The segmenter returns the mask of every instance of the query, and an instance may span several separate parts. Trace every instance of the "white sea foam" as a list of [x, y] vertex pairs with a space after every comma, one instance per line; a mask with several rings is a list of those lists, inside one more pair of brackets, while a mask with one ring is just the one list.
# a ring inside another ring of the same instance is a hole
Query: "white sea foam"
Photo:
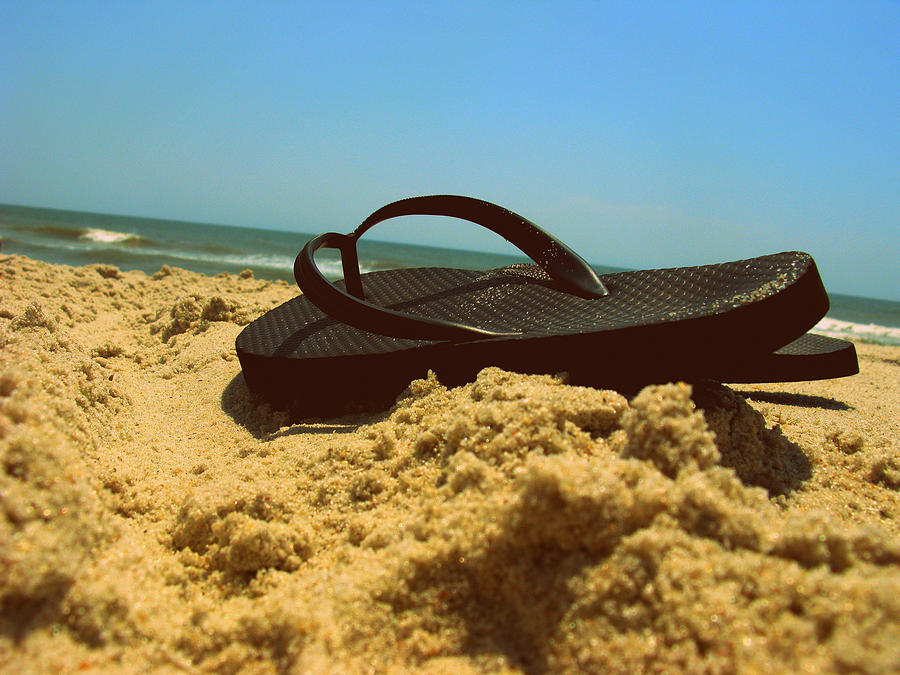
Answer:
[[99, 243], [108, 244], [121, 243], [126, 241], [139, 239], [139, 236], [134, 234], [107, 230], [96, 228], [89, 228], [79, 235], [79, 239], [91, 241]]
[[212, 265], [221, 264], [237, 267], [244, 267], [251, 268], [258, 267], [279, 270], [293, 270], [293, 259], [283, 256], [263, 254], [219, 254], [201, 253], [189, 250], [181, 251], [165, 251], [152, 249], [147, 252], [158, 255], [161, 260], [175, 260], [199, 262]]
[[242, 266], [250, 268], [261, 267], [270, 269], [287, 270], [293, 269], [293, 259], [283, 256], [264, 254], [236, 254], [232, 255], [226, 255], [210, 256], [206, 258], [212, 262], [221, 262], [229, 265]]
[[892, 327], [873, 324], [862, 324], [826, 317], [815, 326], [814, 331], [830, 336], [847, 339], [861, 339], [876, 342], [881, 344], [900, 345], [900, 327]]
[[[211, 261], [220, 261], [227, 264], [237, 266], [245, 266], [250, 268], [259, 267], [292, 271], [294, 263], [294, 258], [274, 255], [258, 254], [246, 254], [242, 255], [233, 255], [211, 256], [207, 259]], [[340, 260], [317, 259], [316, 263], [322, 274], [331, 279], [338, 279], [343, 277], [343, 268]], [[373, 271], [361, 263], [360, 268], [361, 273]]]
[[[253, 269], [263, 269], [287, 271], [293, 271], [294, 258], [290, 257], [270, 254], [204, 254], [188, 251], [165, 251], [152, 251], [159, 254], [163, 259], [167, 258], [176, 260], [200, 262], [213, 265], [222, 264], [234, 267], [243, 267]], [[319, 268], [327, 278], [334, 280], [344, 277], [340, 260], [320, 260], [316, 261]], [[362, 274], [373, 270], [362, 264], [360, 268]]]

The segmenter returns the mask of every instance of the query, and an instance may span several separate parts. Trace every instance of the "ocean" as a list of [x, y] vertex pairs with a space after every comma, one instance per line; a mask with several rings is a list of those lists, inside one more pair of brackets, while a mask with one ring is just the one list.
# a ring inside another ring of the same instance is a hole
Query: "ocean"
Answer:
[[[237, 273], [250, 268], [258, 278], [293, 281], [293, 261], [298, 251], [316, 232], [297, 232], [217, 225], [7, 205], [0, 205], [0, 242], [3, 254], [19, 254], [53, 263], [77, 266], [93, 263], [112, 264], [124, 270], [141, 270], [151, 275], [165, 264], [208, 274], [224, 272]], [[814, 330], [822, 334], [883, 344], [900, 345], [900, 302], [835, 294], [830, 294], [831, 309]], [[440, 266], [473, 269], [487, 269], [522, 262], [527, 259], [509, 255], [380, 242], [363, 238], [359, 244], [360, 267], [363, 272], [394, 268]], [[342, 275], [337, 251], [325, 250], [317, 256], [321, 269], [333, 279]], [[619, 272], [619, 268], [594, 266], [600, 273]]]

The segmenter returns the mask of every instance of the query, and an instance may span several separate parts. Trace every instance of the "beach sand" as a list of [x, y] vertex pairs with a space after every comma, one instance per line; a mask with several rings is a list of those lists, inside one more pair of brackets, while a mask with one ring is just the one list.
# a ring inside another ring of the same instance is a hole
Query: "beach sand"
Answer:
[[389, 411], [323, 421], [296, 421], [256, 400], [244, 386], [233, 342], [243, 324], [296, 294], [295, 288], [242, 275], [209, 277], [168, 267], [151, 276], [100, 265], [72, 269], [9, 255], [0, 259], [0, 671], [21, 673], [80, 672], [297, 673], [368, 672], [898, 672], [900, 662], [900, 348], [859, 344], [861, 375], [818, 382], [737, 386], [672, 384], [647, 388], [630, 400], [614, 392], [568, 386], [553, 378], [485, 369], [475, 383], [449, 390], [432, 378], [414, 381]]

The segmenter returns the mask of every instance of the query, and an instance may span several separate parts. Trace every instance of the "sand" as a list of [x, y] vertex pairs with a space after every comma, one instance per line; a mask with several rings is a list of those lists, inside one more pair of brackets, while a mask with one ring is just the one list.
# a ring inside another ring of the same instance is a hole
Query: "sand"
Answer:
[[413, 382], [390, 410], [330, 420], [294, 420], [256, 400], [245, 388], [232, 344], [242, 325], [296, 293], [289, 285], [256, 280], [249, 274], [208, 277], [171, 267], [151, 276], [100, 265], [74, 268], [0, 256], [0, 671], [9, 672], [355, 673], [360, 672], [897, 672], [900, 668], [900, 348], [859, 344], [862, 374], [842, 380], [751, 386], [669, 384], [647, 388], [630, 400], [615, 392], [567, 386], [558, 379], [485, 369], [475, 383], [449, 390], [432, 377]]

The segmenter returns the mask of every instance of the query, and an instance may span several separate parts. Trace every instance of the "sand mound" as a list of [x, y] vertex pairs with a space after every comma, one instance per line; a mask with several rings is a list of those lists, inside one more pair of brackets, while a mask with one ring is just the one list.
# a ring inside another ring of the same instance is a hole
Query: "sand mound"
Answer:
[[256, 281], [250, 275], [205, 277], [169, 267], [152, 276], [95, 266], [76, 270], [11, 257], [0, 261], [0, 665], [12, 671], [143, 670], [231, 673], [300, 672], [586, 672], [735, 671], [895, 672], [900, 666], [900, 558], [896, 450], [898, 406], [895, 353], [866, 347], [874, 374], [863, 391], [806, 383], [799, 393], [748, 391], [755, 401], [718, 384], [648, 386], [630, 401], [616, 392], [569, 386], [556, 379], [485, 369], [474, 383], [448, 390], [432, 377], [412, 382], [391, 410], [378, 415], [317, 422], [291, 420], [252, 397], [242, 383], [232, 344], [240, 325], [294, 294], [287, 286]]

